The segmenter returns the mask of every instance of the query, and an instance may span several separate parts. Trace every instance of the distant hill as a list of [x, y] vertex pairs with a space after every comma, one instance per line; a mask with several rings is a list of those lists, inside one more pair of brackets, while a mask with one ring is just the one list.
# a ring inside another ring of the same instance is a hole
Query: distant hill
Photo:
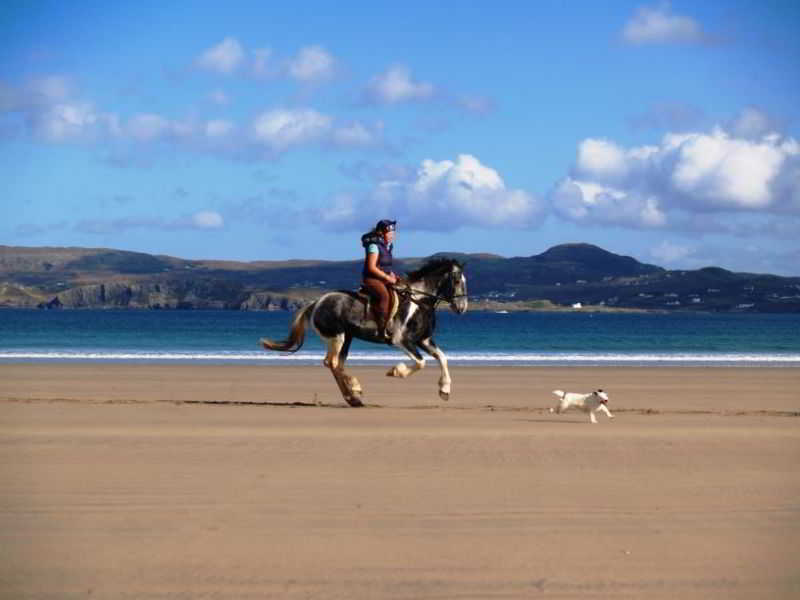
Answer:
[[[242, 262], [213, 260], [196, 260], [109, 249], [0, 246], [0, 307], [293, 310], [312, 300], [325, 289], [353, 289], [359, 283], [362, 260], [338, 261], [307, 260]], [[687, 271], [673, 271], [609, 252], [594, 245], [577, 243], [556, 246], [534, 256], [507, 258], [489, 254], [438, 253], [466, 262], [472, 307], [523, 309], [569, 307], [576, 304], [611, 309], [800, 312], [800, 278], [732, 272], [716, 267]], [[399, 259], [396, 271], [408, 271], [422, 264], [427, 258]]]

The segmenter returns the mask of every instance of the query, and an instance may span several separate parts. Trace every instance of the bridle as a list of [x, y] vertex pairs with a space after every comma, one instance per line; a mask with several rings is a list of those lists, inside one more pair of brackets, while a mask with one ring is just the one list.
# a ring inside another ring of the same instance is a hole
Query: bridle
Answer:
[[[413, 289], [408, 281], [405, 281], [405, 287], [401, 288], [394, 286], [395, 290], [401, 298], [406, 299], [421, 306], [422, 300], [412, 297], [417, 295], [433, 300], [432, 308], [436, 308], [440, 302], [445, 302], [452, 303], [458, 298], [462, 298], [468, 296], [465, 294], [443, 294], [437, 291], [437, 293], [430, 293], [425, 291]], [[456, 285], [455, 281], [456, 277], [455, 273], [451, 271], [448, 275], [447, 280], [450, 290], [454, 293]], [[440, 289], [444, 286], [440, 284]]]

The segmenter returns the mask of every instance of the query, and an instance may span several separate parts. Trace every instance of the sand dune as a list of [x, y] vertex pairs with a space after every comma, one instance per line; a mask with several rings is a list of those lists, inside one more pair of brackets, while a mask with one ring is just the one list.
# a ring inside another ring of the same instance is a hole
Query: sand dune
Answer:
[[[794, 369], [453, 368], [453, 398], [446, 404], [437, 399], [435, 366], [405, 381], [385, 378], [380, 366], [353, 369], [365, 385], [367, 408], [346, 409], [329, 374], [320, 367], [97, 365], [19, 365], [0, 365], [0, 598], [406, 598], [795, 598], [800, 594], [795, 552], [800, 542], [800, 428], [800, 373]], [[586, 391], [598, 387], [608, 390], [616, 420], [592, 426], [584, 414], [549, 415], [553, 388]]]

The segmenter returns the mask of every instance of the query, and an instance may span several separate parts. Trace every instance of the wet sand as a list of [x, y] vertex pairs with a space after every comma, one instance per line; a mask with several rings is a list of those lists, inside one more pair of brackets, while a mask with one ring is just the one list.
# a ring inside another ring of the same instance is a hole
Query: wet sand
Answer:
[[[263, 366], [0, 364], [0, 598], [458, 599], [561, 598], [795, 598], [800, 596], [796, 551], [800, 544], [800, 372], [796, 369], [737, 368], [501, 368], [452, 367], [453, 395], [447, 404], [438, 399], [436, 365], [406, 380], [385, 378], [383, 366], [352, 368], [365, 388], [366, 408], [346, 408], [329, 373], [321, 367]], [[591, 426], [583, 413], [549, 414], [553, 389], [588, 391], [600, 387], [608, 391], [614, 419]]]

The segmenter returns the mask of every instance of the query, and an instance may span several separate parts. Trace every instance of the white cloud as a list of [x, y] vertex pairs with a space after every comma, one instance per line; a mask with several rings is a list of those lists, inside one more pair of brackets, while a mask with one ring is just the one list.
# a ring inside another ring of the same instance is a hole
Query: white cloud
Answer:
[[103, 120], [89, 103], [74, 102], [76, 103], [60, 103], [37, 110], [30, 111], [28, 115], [28, 122], [34, 134], [48, 142], [62, 142], [82, 139], [93, 134], [96, 128]]
[[334, 77], [336, 69], [336, 62], [333, 56], [321, 46], [315, 45], [302, 48], [295, 57], [288, 62], [287, 71], [290, 77], [302, 83], [321, 83]]
[[454, 161], [424, 160], [414, 176], [408, 180], [385, 180], [378, 183], [369, 193], [362, 195], [340, 194], [333, 198], [330, 206], [318, 215], [322, 227], [364, 227], [374, 223], [381, 216], [389, 215], [398, 219], [404, 228], [420, 230], [453, 230], [463, 227], [496, 228], [526, 228], [538, 225], [543, 215], [542, 206], [538, 199], [522, 190], [508, 188], [496, 170], [484, 165], [474, 156], [463, 154]]
[[[575, 164], [569, 175], [556, 185], [550, 196], [554, 209], [562, 218], [582, 222], [612, 223], [637, 228], [667, 227], [696, 230], [706, 226], [718, 230], [721, 225], [715, 220], [696, 219], [705, 213], [731, 214], [744, 212], [800, 215], [800, 143], [773, 132], [756, 139], [738, 137], [718, 127], [710, 131], [665, 135], [659, 146], [643, 146], [626, 149], [608, 140], [587, 139], [580, 143]], [[689, 223], [688, 215], [695, 215], [693, 223]]]
[[212, 211], [199, 211], [191, 216], [188, 221], [191, 227], [199, 229], [218, 229], [224, 227], [224, 219], [219, 213]]
[[372, 78], [365, 91], [364, 96], [368, 101], [377, 103], [392, 104], [413, 101], [427, 100], [433, 97], [435, 92], [434, 86], [430, 83], [414, 81], [408, 68], [403, 65], [394, 65], [384, 72]]
[[784, 170], [796, 169], [800, 158], [800, 144], [792, 138], [783, 139], [777, 134], [770, 134], [756, 141], [734, 137], [718, 127], [708, 134], [667, 135], [664, 140], [664, 153], [674, 160], [669, 183], [673, 189], [683, 195], [693, 206], [710, 210], [722, 209], [739, 210], [780, 210], [790, 200], [786, 196], [798, 192], [797, 188], [780, 193], [775, 184]]
[[612, 142], [606, 140], [586, 139], [580, 145], [578, 150], [577, 169], [581, 171], [602, 174], [604, 178], [624, 176], [626, 168], [626, 159], [624, 151]]
[[635, 15], [625, 24], [622, 35], [625, 41], [632, 44], [672, 43], [696, 43], [704, 41], [706, 37], [698, 23], [692, 18], [672, 13], [669, 2], [663, 2], [655, 6], [642, 6], [637, 9]]
[[245, 52], [242, 46], [237, 39], [231, 37], [227, 37], [220, 43], [206, 50], [196, 59], [195, 64], [200, 68], [216, 72], [222, 74], [231, 74], [241, 65], [245, 58]]
[[588, 181], [581, 181], [567, 177], [559, 183], [551, 194], [551, 201], [557, 214], [569, 220], [580, 222], [591, 222], [641, 228], [662, 227], [666, 222], [666, 217], [657, 198]]
[[252, 125], [252, 136], [256, 143], [266, 146], [273, 151], [278, 152], [284, 151], [291, 147], [318, 141], [324, 138], [331, 129], [332, 118], [311, 109], [275, 109], [263, 113], [257, 116]]

